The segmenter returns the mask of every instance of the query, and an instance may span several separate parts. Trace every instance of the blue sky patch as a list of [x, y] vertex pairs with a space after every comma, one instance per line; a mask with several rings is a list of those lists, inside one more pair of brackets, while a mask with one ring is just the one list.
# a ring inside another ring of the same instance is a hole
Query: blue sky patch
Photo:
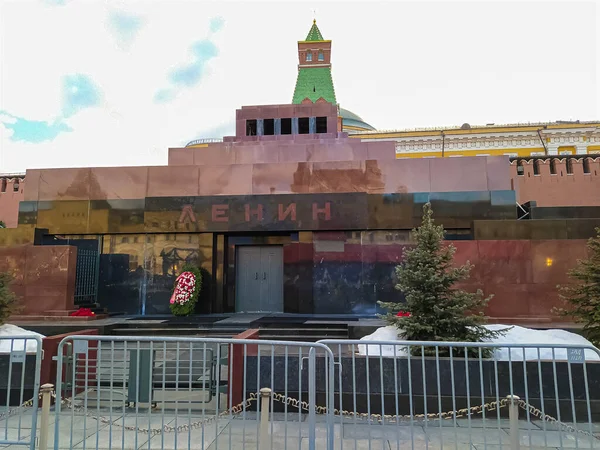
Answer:
[[109, 28], [121, 46], [129, 46], [133, 41], [139, 32], [144, 23], [141, 17], [131, 14], [116, 11], [110, 13], [108, 19]]
[[224, 19], [221, 17], [215, 17], [211, 19], [209, 27], [210, 27], [210, 31], [211, 33], [215, 33], [219, 31], [223, 28], [224, 24]]
[[193, 43], [190, 49], [194, 57], [194, 61], [190, 64], [176, 69], [169, 74], [169, 81], [176, 86], [191, 87], [199, 83], [203, 76], [205, 67], [208, 61], [218, 55], [218, 50], [214, 43], [208, 40], [204, 40]]
[[56, 120], [52, 122], [44, 121], [39, 121], [29, 120], [0, 111], [0, 122], [6, 128], [13, 132], [10, 138], [13, 141], [21, 141], [31, 143], [39, 143], [53, 140], [60, 134], [66, 132], [71, 132], [74, 130], [61, 120]]
[[[193, 62], [180, 66], [173, 70], [168, 75], [168, 79], [170, 87], [161, 89], [156, 92], [154, 96], [155, 103], [163, 103], [171, 101], [176, 97], [177, 90], [181, 88], [189, 88], [198, 84], [204, 76], [207, 63], [212, 59], [218, 56], [219, 51], [216, 45], [209, 39], [204, 39], [193, 43], [190, 47], [190, 51], [193, 56]], [[219, 31], [223, 26], [224, 22], [221, 17], [211, 18], [210, 27], [210, 31], [213, 32]]]
[[195, 57], [198, 63], [206, 62], [214, 57], [218, 56], [218, 49], [214, 43], [209, 40], [201, 40], [203, 41], [198, 41], [192, 44], [191, 50]]
[[154, 102], [157, 103], [166, 103], [171, 101], [175, 98], [177, 93], [175, 89], [162, 89], [158, 91], [157, 91], [154, 97]]
[[96, 106], [100, 104], [101, 94], [99, 89], [92, 80], [92, 79], [85, 75], [78, 74], [76, 75], [68, 75], [63, 78], [63, 113], [65, 117], [70, 117], [83, 109]]

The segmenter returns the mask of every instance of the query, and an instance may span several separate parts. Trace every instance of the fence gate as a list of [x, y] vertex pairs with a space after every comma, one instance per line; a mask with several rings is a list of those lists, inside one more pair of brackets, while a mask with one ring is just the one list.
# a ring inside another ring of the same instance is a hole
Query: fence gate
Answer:
[[61, 401], [56, 403], [54, 445], [56, 450], [64, 448], [114, 449], [219, 449], [244, 448], [248, 450], [311, 449], [332, 449], [334, 441], [331, 380], [333, 375], [333, 353], [323, 344], [258, 340], [162, 337], [71, 336], [63, 340], [58, 348], [57, 396]]
[[36, 441], [37, 416], [42, 352], [42, 345], [41, 338], [32, 336], [0, 336], [0, 446], [9, 445], [29, 446], [30, 450], [34, 450]]
[[98, 239], [71, 239], [53, 235], [46, 235], [42, 241], [42, 245], [71, 245], [77, 247], [76, 274], [74, 300], [74, 305], [85, 305], [95, 303], [97, 298], [100, 261], [100, 245], [101, 241]]

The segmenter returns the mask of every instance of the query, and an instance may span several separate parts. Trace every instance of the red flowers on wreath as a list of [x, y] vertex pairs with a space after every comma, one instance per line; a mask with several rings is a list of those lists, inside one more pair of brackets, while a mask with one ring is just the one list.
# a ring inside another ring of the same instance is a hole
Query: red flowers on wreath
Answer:
[[410, 317], [411, 315], [411, 313], [410, 312], [400, 311], [397, 313], [397, 317]]
[[196, 279], [195, 275], [191, 272], [187, 271], [180, 274], [176, 280], [176, 285], [170, 300], [170, 304], [184, 304], [188, 302], [192, 297], [192, 295], [196, 286]]

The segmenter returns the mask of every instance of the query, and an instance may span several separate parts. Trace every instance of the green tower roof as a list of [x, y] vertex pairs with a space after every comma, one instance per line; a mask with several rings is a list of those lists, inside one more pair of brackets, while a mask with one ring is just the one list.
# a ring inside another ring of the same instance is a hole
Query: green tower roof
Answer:
[[313, 24], [305, 40], [306, 41], [323, 41], [324, 39], [319, 29], [316, 24], [316, 20], [313, 20]]
[[336, 100], [330, 67], [308, 67], [299, 69], [297, 80], [292, 102], [294, 104], [300, 104], [306, 98], [308, 98], [315, 103], [321, 97], [328, 102], [336, 104]]

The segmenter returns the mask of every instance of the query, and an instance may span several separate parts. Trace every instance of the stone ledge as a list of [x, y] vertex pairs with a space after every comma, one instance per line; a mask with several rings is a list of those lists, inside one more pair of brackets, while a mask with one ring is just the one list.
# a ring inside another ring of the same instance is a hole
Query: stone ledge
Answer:
[[93, 316], [69, 316], [68, 313], [64, 315], [60, 315], [56, 314], [52, 315], [47, 313], [49, 315], [13, 315], [9, 318], [9, 322], [16, 325], [26, 322], [28, 323], [33, 322], [47, 322], [70, 321], [76, 322], [81, 321], [91, 321], [108, 318], [110, 316], [107, 314], [97, 314]]

